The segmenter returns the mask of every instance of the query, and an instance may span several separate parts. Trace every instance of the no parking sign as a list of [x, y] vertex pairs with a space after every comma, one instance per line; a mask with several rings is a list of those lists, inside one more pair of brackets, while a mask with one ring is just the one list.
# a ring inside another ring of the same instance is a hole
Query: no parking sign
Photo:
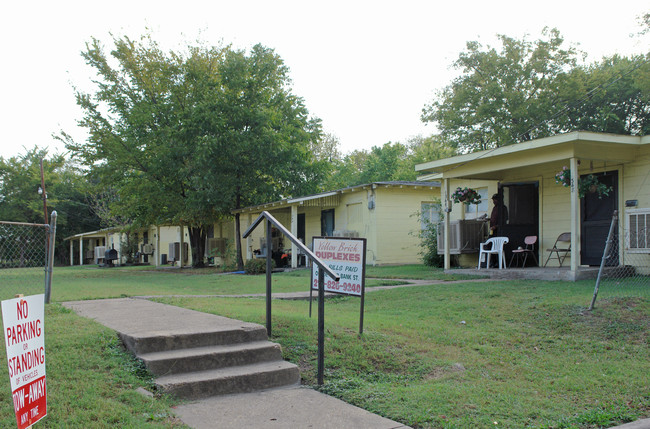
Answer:
[[19, 429], [27, 428], [46, 416], [47, 412], [44, 336], [44, 294], [2, 301], [2, 315], [4, 328], [7, 359], [13, 402]]

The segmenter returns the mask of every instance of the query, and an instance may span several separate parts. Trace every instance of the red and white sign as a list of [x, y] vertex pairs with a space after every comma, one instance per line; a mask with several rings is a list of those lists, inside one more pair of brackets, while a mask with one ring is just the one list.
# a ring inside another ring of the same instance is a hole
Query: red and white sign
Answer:
[[7, 359], [13, 402], [19, 429], [27, 428], [46, 416], [47, 412], [44, 336], [44, 294], [2, 301], [2, 315], [4, 328]]
[[[366, 238], [317, 237], [313, 237], [313, 251], [317, 257], [326, 262], [330, 269], [331, 269], [340, 276], [340, 281], [337, 282], [326, 274], [324, 279], [325, 287], [325, 291], [349, 295], [362, 296], [365, 284], [365, 258]], [[312, 289], [318, 290], [318, 265], [312, 264]]]

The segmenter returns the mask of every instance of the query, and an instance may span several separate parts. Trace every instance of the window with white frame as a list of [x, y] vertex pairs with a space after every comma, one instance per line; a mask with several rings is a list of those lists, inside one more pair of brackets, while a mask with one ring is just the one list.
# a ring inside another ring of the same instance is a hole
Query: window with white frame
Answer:
[[421, 202], [421, 230], [425, 230], [431, 223], [436, 224], [440, 222], [440, 217], [441, 207], [439, 203], [427, 202]]
[[485, 214], [487, 214], [489, 198], [488, 197], [488, 190], [487, 186], [482, 188], [477, 188], [476, 190], [479, 194], [481, 199], [481, 203], [477, 205], [475, 204], [466, 205], [465, 207], [466, 219], [474, 219], [479, 217]]
[[645, 253], [650, 251], [650, 208], [641, 208], [637, 209], [627, 209], [626, 214], [627, 220], [626, 247], [628, 251], [633, 252]]

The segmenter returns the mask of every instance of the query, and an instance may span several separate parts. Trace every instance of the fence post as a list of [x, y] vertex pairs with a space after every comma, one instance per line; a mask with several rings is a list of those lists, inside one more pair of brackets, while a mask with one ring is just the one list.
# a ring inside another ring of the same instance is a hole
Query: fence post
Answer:
[[51, 215], [51, 220], [49, 230], [49, 246], [47, 260], [46, 274], [45, 297], [45, 303], [48, 304], [50, 303], [52, 277], [55, 245], [56, 230], [57, 212], [53, 211]]
[[606, 244], [601, 261], [595, 287], [594, 292], [591, 303], [588, 309], [590, 311], [594, 309], [595, 302], [598, 294], [601, 278], [606, 260], [609, 255], [609, 250], [611, 246], [612, 241], [612, 237], [618, 218], [618, 212], [616, 209], [613, 214], [612, 220], [607, 238]]

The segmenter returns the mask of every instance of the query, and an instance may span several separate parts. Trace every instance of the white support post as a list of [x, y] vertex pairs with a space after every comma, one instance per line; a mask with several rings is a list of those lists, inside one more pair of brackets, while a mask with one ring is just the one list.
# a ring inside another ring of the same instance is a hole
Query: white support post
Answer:
[[575, 157], [570, 159], [571, 186], [571, 190], [570, 194], [571, 202], [570, 206], [571, 208], [570, 218], [571, 222], [570, 226], [571, 230], [571, 270], [576, 277], [577, 275], [579, 263], [580, 247], [580, 212], [579, 214], [580, 205], [578, 187], [579, 174], [578, 169], [578, 161]]
[[184, 252], [183, 254], [184, 244], [184, 227], [182, 224], [180, 227], [180, 245], [179, 254], [180, 256], [179, 265], [181, 269], [183, 266]]
[[[250, 234], [246, 239], [246, 250], [247, 260], [249, 260], [253, 258], [252, 249], [252, 237]], [[252, 213], [249, 212], [247, 216], [247, 228], [251, 226], [253, 221]]]
[[156, 256], [155, 257], [155, 266], [157, 267], [161, 265], [161, 260], [160, 241], [161, 243], [160, 236], [160, 227], [158, 224], [156, 227], [156, 247], [154, 250]]
[[80, 245], [79, 248], [80, 266], [83, 265], [83, 237], [80, 237], [79, 241]]
[[444, 269], [449, 270], [451, 266], [450, 247], [450, 223], [451, 203], [449, 199], [450, 191], [450, 181], [446, 177], [443, 181], [443, 196], [442, 202], [444, 209]]
[[[296, 204], [291, 207], [291, 234], [297, 237], [298, 231], [298, 208]], [[291, 268], [297, 268], [298, 252], [298, 248], [292, 241], [291, 246]]]
[[73, 266], [73, 241], [71, 238], [70, 243], [70, 266]]

